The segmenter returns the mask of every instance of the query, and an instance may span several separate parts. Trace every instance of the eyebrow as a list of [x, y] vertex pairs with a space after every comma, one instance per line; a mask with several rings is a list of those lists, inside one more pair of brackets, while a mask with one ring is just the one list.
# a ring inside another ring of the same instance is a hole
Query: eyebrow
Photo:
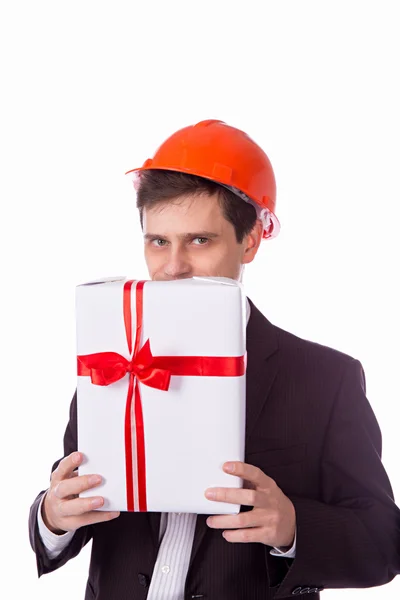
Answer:
[[[215, 239], [215, 238], [219, 237], [219, 234], [213, 232], [203, 231], [198, 231], [198, 232], [179, 234], [177, 236], [180, 240], [187, 241], [187, 240], [199, 237], [200, 238], [204, 237], [205, 238]], [[153, 233], [148, 233], [144, 235], [144, 239], [148, 241], [159, 239], [164, 239], [169, 236]]]

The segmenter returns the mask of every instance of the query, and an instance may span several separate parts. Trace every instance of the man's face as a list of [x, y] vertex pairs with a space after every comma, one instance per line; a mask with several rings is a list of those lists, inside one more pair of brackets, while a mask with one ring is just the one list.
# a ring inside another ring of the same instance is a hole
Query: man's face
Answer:
[[151, 280], [169, 280], [187, 278], [195, 276], [226, 277], [240, 281], [243, 265], [252, 261], [258, 249], [262, 234], [262, 223], [257, 221], [253, 231], [249, 233], [239, 245], [237, 241], [234, 227], [224, 216], [216, 195], [201, 194], [182, 196], [177, 199], [163, 202], [150, 209], [145, 208], [143, 214], [143, 229], [145, 245], [145, 258]]

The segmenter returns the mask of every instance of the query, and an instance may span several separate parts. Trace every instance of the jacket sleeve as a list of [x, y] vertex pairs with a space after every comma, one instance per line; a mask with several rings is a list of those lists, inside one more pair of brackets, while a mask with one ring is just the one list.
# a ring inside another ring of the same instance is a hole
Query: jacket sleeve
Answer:
[[365, 394], [365, 376], [361, 363], [354, 359], [346, 364], [327, 430], [320, 466], [320, 500], [312, 500], [301, 497], [290, 497], [296, 509], [297, 533], [296, 558], [292, 562], [275, 596], [276, 600], [288, 596], [301, 587], [318, 588], [364, 588], [382, 585], [391, 581], [400, 571], [400, 511], [395, 503], [390, 483], [381, 461], [381, 433], [374, 414]]
[[[39, 494], [30, 508], [29, 521], [29, 533], [30, 543], [36, 555], [37, 569], [39, 577], [44, 574], [55, 570], [65, 564], [67, 561], [76, 556], [85, 545], [92, 538], [91, 526], [86, 526], [78, 529], [68, 545], [56, 558], [50, 559], [47, 552], [39, 532], [37, 515], [41, 500], [47, 489]], [[70, 407], [70, 416], [68, 424], [65, 431], [64, 440], [64, 457], [77, 450], [77, 395], [75, 391]], [[56, 469], [61, 459], [52, 466], [52, 472]]]

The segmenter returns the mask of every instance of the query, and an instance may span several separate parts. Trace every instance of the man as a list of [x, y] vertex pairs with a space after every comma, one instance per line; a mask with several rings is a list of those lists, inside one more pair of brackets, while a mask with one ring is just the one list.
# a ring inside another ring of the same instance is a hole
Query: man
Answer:
[[[53, 466], [50, 488], [37, 496], [30, 514], [30, 540], [37, 557], [39, 576], [65, 564], [92, 538], [93, 542], [86, 600], [187, 600], [197, 598], [212, 600], [267, 600], [303, 595], [316, 599], [323, 588], [366, 587], [387, 584], [400, 570], [400, 513], [394, 502], [391, 487], [381, 461], [381, 439], [379, 427], [365, 395], [365, 377], [360, 362], [338, 351], [301, 339], [273, 325], [248, 301], [247, 349], [246, 444], [245, 463], [224, 464], [226, 471], [245, 480], [243, 489], [232, 488], [208, 490], [217, 501], [237, 503], [242, 506], [239, 515], [211, 515], [95, 512], [103, 503], [103, 498], [78, 498], [79, 492], [97, 486], [102, 477], [77, 476], [76, 469], [84, 458], [77, 448], [76, 394], [73, 399], [64, 441], [64, 458]], [[145, 241], [145, 256], [151, 280], [166, 280], [196, 276], [224, 276], [240, 280], [245, 265], [254, 260], [262, 238], [274, 237], [280, 229], [275, 213], [275, 180], [271, 165], [263, 150], [243, 132], [218, 121], [209, 120], [174, 133], [141, 168], [134, 170], [137, 200]]]

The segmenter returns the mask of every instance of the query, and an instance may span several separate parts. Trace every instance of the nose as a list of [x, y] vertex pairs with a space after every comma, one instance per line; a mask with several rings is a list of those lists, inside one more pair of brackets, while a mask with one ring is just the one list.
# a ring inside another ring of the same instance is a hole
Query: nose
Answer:
[[192, 271], [190, 263], [184, 251], [180, 249], [175, 249], [170, 252], [166, 262], [164, 266], [164, 274], [167, 278], [172, 279], [186, 278], [191, 276], [191, 271]]

